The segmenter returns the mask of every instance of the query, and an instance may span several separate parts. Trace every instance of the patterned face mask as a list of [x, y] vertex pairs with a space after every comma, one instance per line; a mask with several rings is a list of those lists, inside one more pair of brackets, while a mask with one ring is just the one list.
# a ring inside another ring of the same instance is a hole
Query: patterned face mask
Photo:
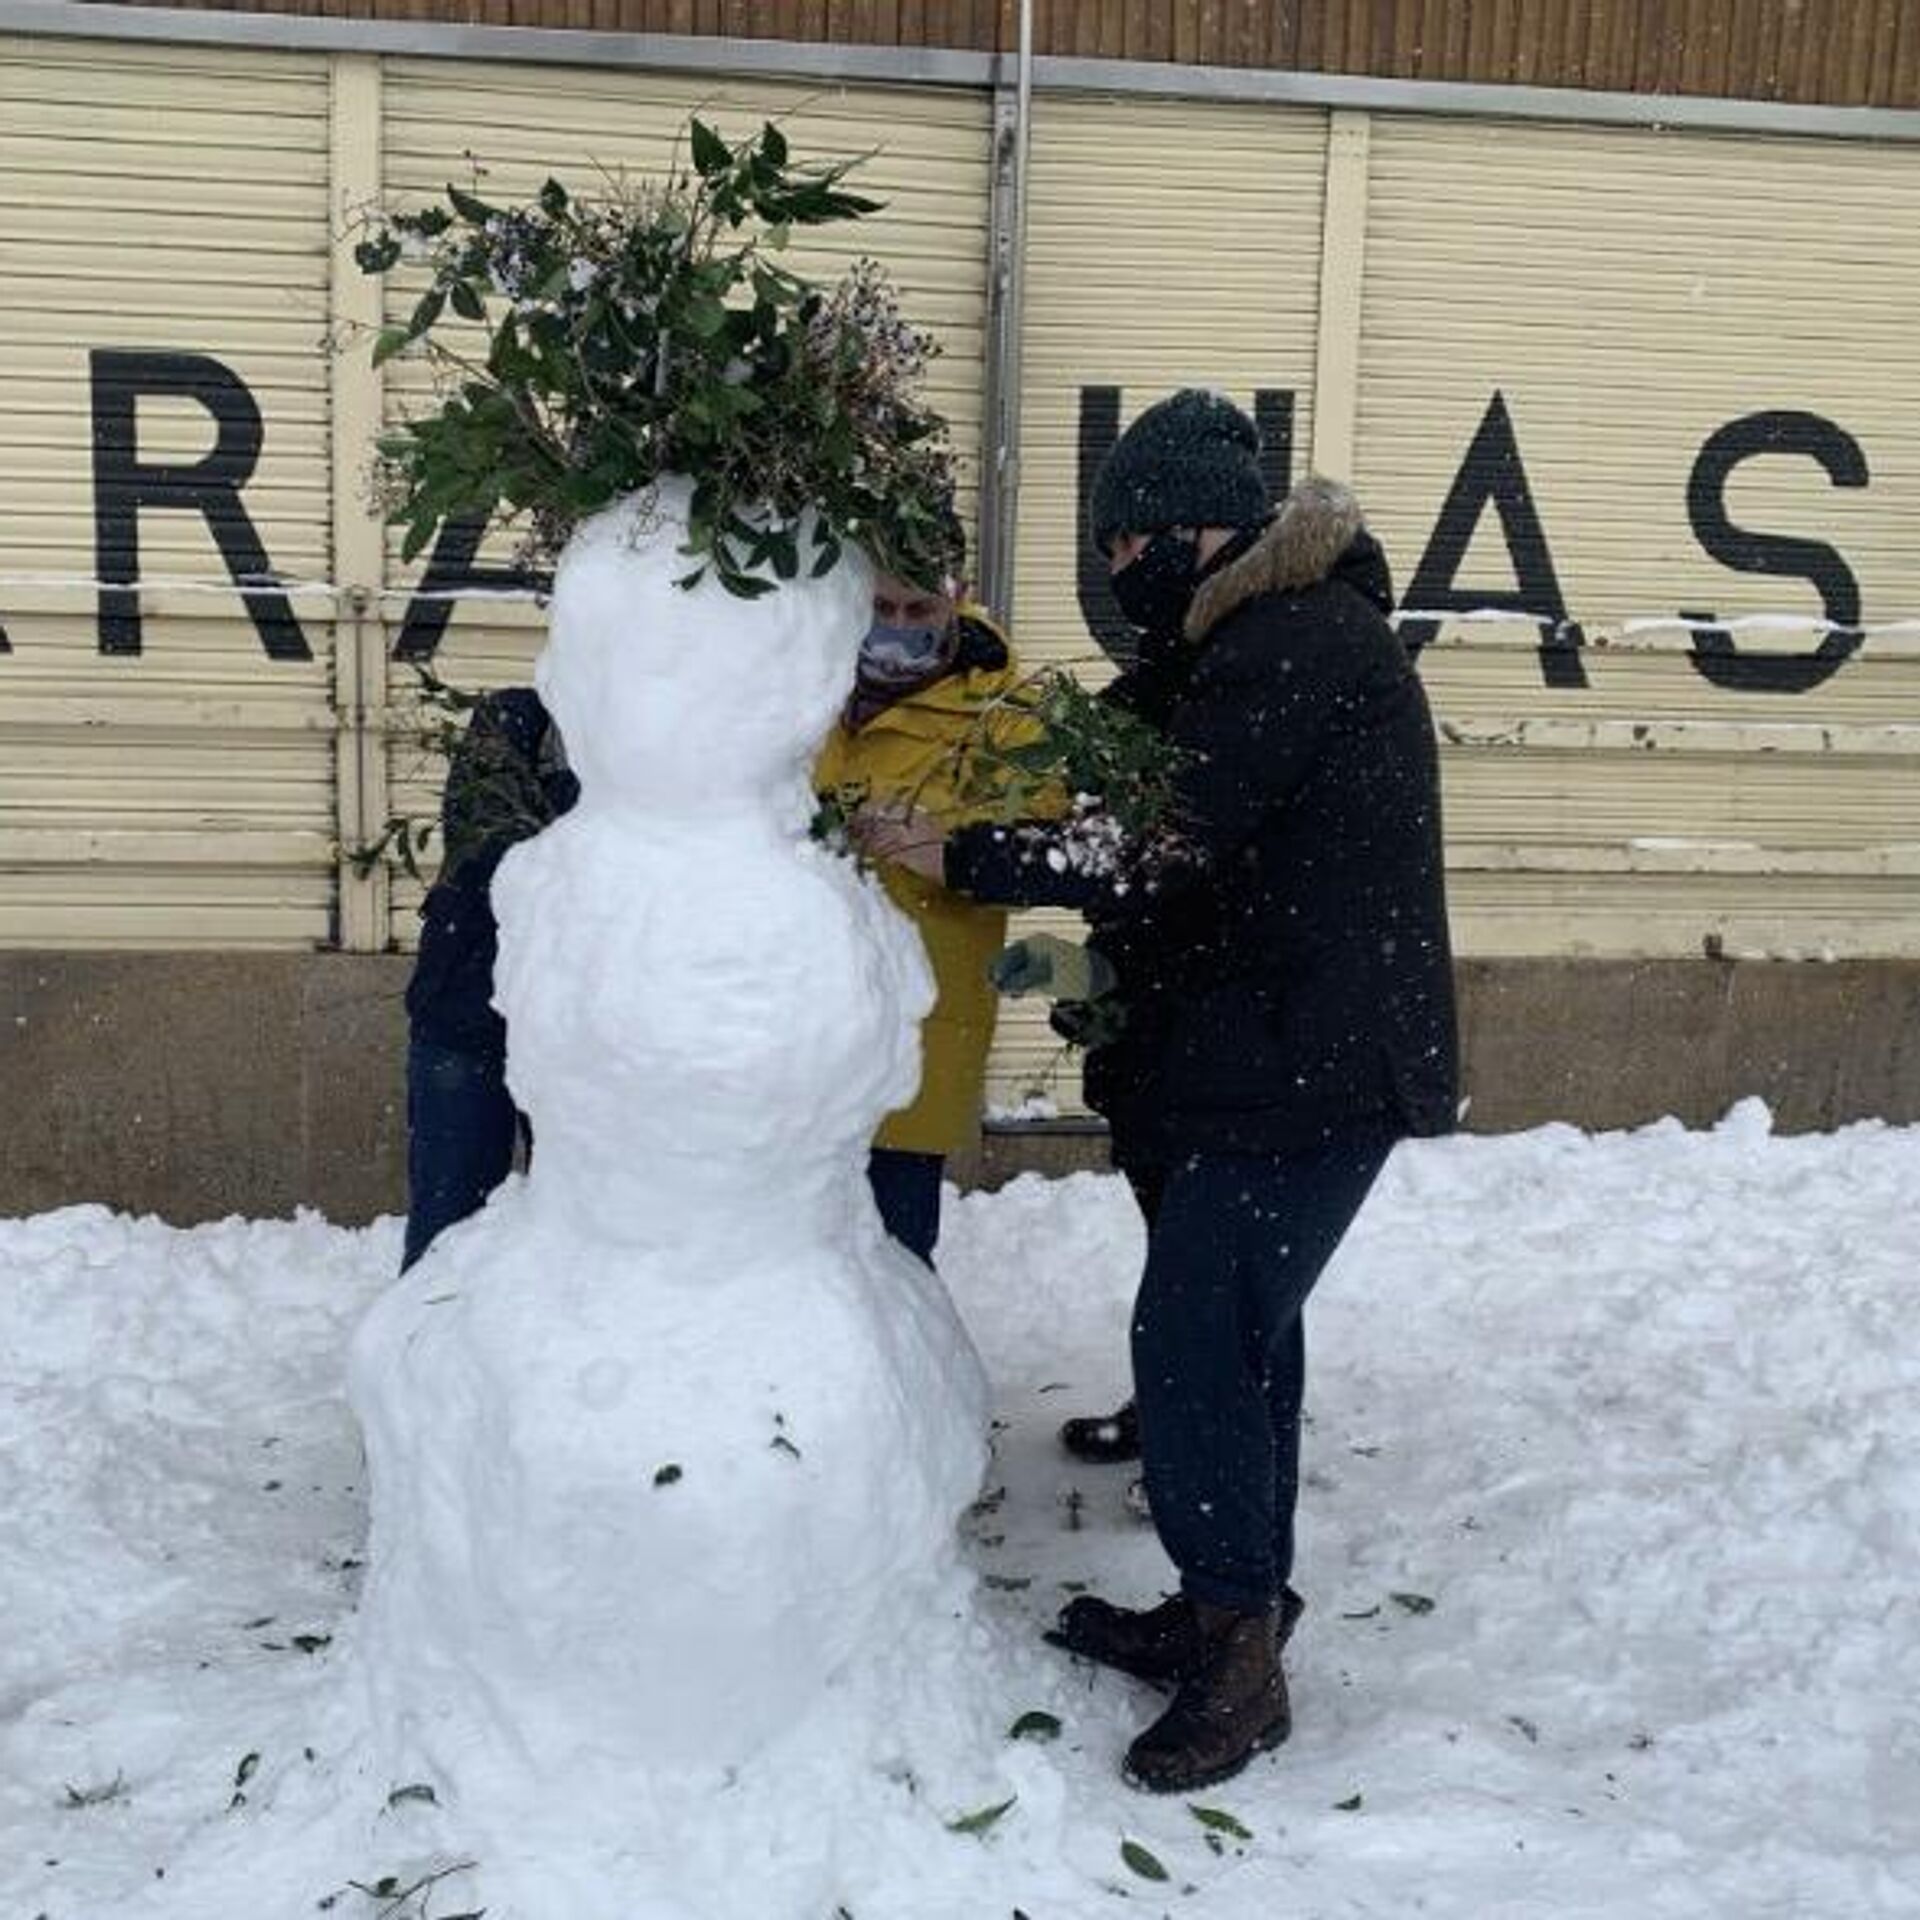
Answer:
[[910, 685], [929, 677], [943, 665], [949, 648], [949, 632], [940, 628], [921, 626], [894, 626], [876, 622], [870, 627], [862, 643], [859, 660], [859, 675], [866, 682], [887, 685]]

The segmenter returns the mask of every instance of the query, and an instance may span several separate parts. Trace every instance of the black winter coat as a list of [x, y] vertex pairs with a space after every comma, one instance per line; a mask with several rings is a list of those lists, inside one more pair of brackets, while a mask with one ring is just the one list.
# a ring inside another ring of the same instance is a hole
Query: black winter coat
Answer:
[[572, 807], [578, 796], [578, 780], [565, 766], [558, 731], [532, 688], [510, 688], [481, 697], [449, 766], [442, 803], [442, 874], [423, 901], [420, 949], [405, 999], [412, 1038], [490, 1058], [505, 1059], [506, 1025], [492, 1005], [498, 929], [490, 900], [491, 879], [508, 849]]
[[1163, 868], [1150, 888], [1059, 870], [1058, 827], [967, 828], [948, 841], [947, 884], [1004, 904], [1077, 906], [1090, 916], [1092, 944], [1115, 965], [1121, 1030], [1086, 1059], [1086, 1096], [1109, 1120], [1121, 1164], [1160, 1165], [1196, 1152], [1292, 1153], [1359, 1127], [1423, 1136], [1451, 1130], [1457, 1107], [1457, 1038], [1443, 875], [1438, 757], [1426, 695], [1388, 622], [1392, 596], [1385, 561], [1346, 489], [1312, 480], [1297, 488], [1256, 543], [1205, 581], [1189, 615], [1186, 643], [1159, 647], [1108, 692], [1159, 726], [1188, 757], [1179, 778], [1183, 833], [1192, 853]]

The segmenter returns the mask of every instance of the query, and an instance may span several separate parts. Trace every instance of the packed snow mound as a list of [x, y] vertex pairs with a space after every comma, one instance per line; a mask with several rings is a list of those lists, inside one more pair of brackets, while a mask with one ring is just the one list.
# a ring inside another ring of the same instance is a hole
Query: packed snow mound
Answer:
[[[1125, 1515], [1125, 1471], [1077, 1468], [1054, 1438], [1062, 1416], [1110, 1406], [1120, 1390], [1142, 1229], [1122, 1182], [1088, 1176], [948, 1199], [941, 1267], [996, 1379], [997, 1459], [965, 1551], [984, 1581], [966, 1623], [903, 1648], [900, 1709], [884, 1731], [849, 1717], [792, 1763], [791, 1790], [742, 1843], [725, 1783], [698, 1768], [651, 1796], [630, 1824], [670, 1835], [633, 1885], [714, 1881], [732, 1844], [751, 1878], [838, 1851], [837, 1901], [860, 1920], [1092, 1920], [1122, 1912], [1339, 1920], [1911, 1920], [1920, 1914], [1920, 1419], [1911, 1332], [1920, 1207], [1920, 1127], [1774, 1138], [1754, 1108], [1707, 1133], [1668, 1124], [1596, 1139], [1566, 1128], [1402, 1146], [1314, 1299], [1301, 1584], [1311, 1605], [1289, 1654], [1298, 1725], [1288, 1746], [1200, 1802], [1237, 1820], [1247, 1841], [1121, 1785], [1116, 1766], [1156, 1696], [1117, 1677], [1073, 1668], [1037, 1637], [1071, 1589], [1150, 1599], [1169, 1578], [1153, 1536]], [[373, 1920], [396, 1902], [358, 1890], [446, 1874], [388, 1920], [504, 1910], [489, 1859], [335, 1716], [365, 1523], [363, 1463], [342, 1387], [348, 1335], [398, 1260], [398, 1231], [235, 1220], [186, 1232], [82, 1207], [0, 1227], [0, 1914], [67, 1920]], [[930, 1711], [913, 1673], [963, 1661], [966, 1774], [912, 1772]], [[1129, 1841], [1165, 1865], [1171, 1885], [1142, 1880], [1121, 1851]], [[617, 1783], [587, 1771], [569, 1783], [581, 1800], [617, 1799]], [[1033, 1712], [1059, 1720], [1057, 1739], [1007, 1736]], [[1018, 1797], [981, 1833], [943, 1830]], [[847, 1823], [811, 1812], [831, 1792]]]
[[[912, 1096], [932, 980], [916, 936], [874, 883], [808, 841], [809, 767], [851, 680], [872, 590], [864, 561], [743, 601], [711, 579], [684, 589], [685, 487], [669, 485], [589, 522], [562, 560], [539, 679], [583, 788], [569, 816], [508, 855], [494, 884], [510, 1085], [538, 1143], [529, 1174], [444, 1238], [368, 1315], [355, 1344], [351, 1392], [366, 1433], [372, 1484], [370, 1570], [353, 1646], [385, 1771], [430, 1787], [456, 1844], [487, 1859], [490, 1910], [501, 1920], [821, 1920], [882, 1824], [842, 1806], [849, 1780], [930, 1775], [969, 1749], [964, 1657], [925, 1658], [964, 1639], [969, 1603], [956, 1526], [982, 1480], [987, 1418], [982, 1369], [939, 1281], [883, 1237], [864, 1175], [868, 1144], [882, 1116]], [[931, 1749], [900, 1749], [901, 1711], [919, 1703]], [[688, 1842], [688, 1793], [708, 1809], [698, 1845]], [[767, 1852], [766, 1834], [816, 1836]]]

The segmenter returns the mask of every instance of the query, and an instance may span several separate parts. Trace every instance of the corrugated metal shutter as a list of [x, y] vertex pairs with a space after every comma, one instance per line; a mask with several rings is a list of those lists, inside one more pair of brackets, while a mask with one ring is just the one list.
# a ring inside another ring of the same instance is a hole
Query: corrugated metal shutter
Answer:
[[[858, 175], [858, 187], [888, 203], [833, 245], [797, 237], [790, 257], [812, 270], [834, 270], [867, 253], [886, 263], [911, 318], [935, 331], [942, 345], [930, 392], [951, 420], [963, 463], [969, 516], [973, 513], [983, 396], [991, 102], [983, 95], [887, 87], [846, 88], [715, 81], [713, 77], [589, 69], [528, 69], [397, 61], [386, 70], [386, 175], [389, 204], [419, 204], [470, 175], [469, 153], [486, 168], [481, 191], [502, 200], [530, 196], [548, 174], [589, 186], [601, 167], [658, 176], [674, 162], [674, 142], [694, 112], [735, 135], [779, 116], [798, 156], [873, 153]], [[436, 669], [460, 685], [497, 685], [524, 678], [542, 637], [537, 613], [472, 602], [460, 607], [441, 647]], [[402, 740], [393, 755], [394, 808], [417, 818], [433, 811], [437, 770]], [[417, 403], [426, 392], [419, 370], [401, 363], [389, 385], [390, 409]], [[418, 887], [395, 887], [394, 933], [405, 944], [414, 940]], [[396, 667], [393, 694], [403, 700], [412, 680]], [[495, 543], [490, 556], [504, 560], [511, 543]]]
[[[1076, 586], [1084, 542], [1079, 473], [1083, 424], [1096, 422], [1099, 403], [1088, 389], [1117, 388], [1120, 424], [1176, 386], [1215, 386], [1250, 408], [1260, 392], [1291, 398], [1296, 473], [1304, 469], [1311, 437], [1328, 119], [1316, 110], [1046, 96], [1036, 102], [1032, 133], [1022, 393], [1022, 460], [1016, 578], [1017, 644], [1026, 663], [1066, 662], [1098, 681], [1109, 672], [1079, 604]], [[1042, 1089], [1068, 1110], [1078, 1106], [1078, 1082], [1038, 1006], [1004, 1004], [992, 1072], [992, 1098], [1009, 1106]], [[1027, 924], [1075, 930], [1064, 916], [1035, 915]]]
[[[0, 577], [0, 622], [12, 650], [0, 654], [0, 943], [17, 946], [286, 946], [325, 940], [333, 895], [334, 743], [330, 602], [296, 600], [311, 659], [270, 659], [235, 593], [154, 587], [142, 593], [144, 651], [136, 657], [102, 654], [94, 593], [68, 584], [96, 573], [89, 356], [97, 350], [208, 356], [247, 384], [265, 417], [264, 442], [242, 498], [274, 568], [290, 578], [325, 579], [328, 565], [327, 316], [327, 66], [321, 59], [0, 38]], [[144, 578], [223, 582], [222, 559], [199, 513], [149, 508], [138, 516]], [[194, 400], [148, 396], [136, 405], [140, 461], [190, 466], [213, 447], [214, 421]]]
[[[1828, 543], [1857, 576], [1867, 627], [1920, 616], [1920, 361], [1913, 350], [1920, 289], [1920, 150], [1862, 144], [1376, 117], [1372, 129], [1357, 477], [1404, 589], [1493, 395], [1503, 396], [1569, 615], [1586, 627], [1585, 685], [1547, 686], [1532, 627], [1458, 625], [1422, 667], [1451, 736], [1446, 783], [1456, 929], [1467, 953], [1699, 953], [1710, 938], [1732, 953], [1920, 953], [1920, 650], [1913, 637], [1870, 631], [1858, 654], [1822, 683], [1797, 692], [1723, 689], [1689, 663], [1686, 633], [1632, 626], [1682, 613], [1821, 615], [1808, 581], [1729, 571], [1705, 551], [1689, 523], [1689, 477], [1708, 438], [1741, 417], [1785, 410], [1821, 416], [1859, 442], [1871, 483], [1838, 487], [1810, 457], [1765, 457], [1740, 466], [1725, 494], [1734, 523]], [[1459, 577], [1480, 588], [1510, 588], [1514, 574], [1489, 507]], [[1741, 651], [1811, 650], [1808, 634], [1737, 634]]]

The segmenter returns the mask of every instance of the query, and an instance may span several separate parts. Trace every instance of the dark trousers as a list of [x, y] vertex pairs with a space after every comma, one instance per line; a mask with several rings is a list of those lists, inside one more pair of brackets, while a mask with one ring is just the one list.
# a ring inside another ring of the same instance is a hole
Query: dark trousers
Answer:
[[869, 1182], [887, 1233], [898, 1243], [931, 1267], [939, 1233], [944, 1157], [876, 1147], [870, 1152], [868, 1170]]
[[1311, 1152], [1281, 1157], [1205, 1153], [1161, 1173], [1129, 1173], [1149, 1226], [1148, 1253], [1133, 1324], [1133, 1366], [1140, 1417], [1146, 1490], [1159, 1536], [1191, 1597], [1241, 1612], [1260, 1612], [1275, 1605], [1292, 1569], [1305, 1357], [1301, 1307], [1359, 1211], [1392, 1148], [1391, 1137], [1371, 1132], [1341, 1138]]
[[496, 1054], [461, 1050], [415, 1038], [408, 1053], [408, 1146], [409, 1206], [402, 1271], [414, 1264], [441, 1231], [478, 1211], [511, 1170], [515, 1146], [524, 1123], [506, 1088], [504, 1060]]

